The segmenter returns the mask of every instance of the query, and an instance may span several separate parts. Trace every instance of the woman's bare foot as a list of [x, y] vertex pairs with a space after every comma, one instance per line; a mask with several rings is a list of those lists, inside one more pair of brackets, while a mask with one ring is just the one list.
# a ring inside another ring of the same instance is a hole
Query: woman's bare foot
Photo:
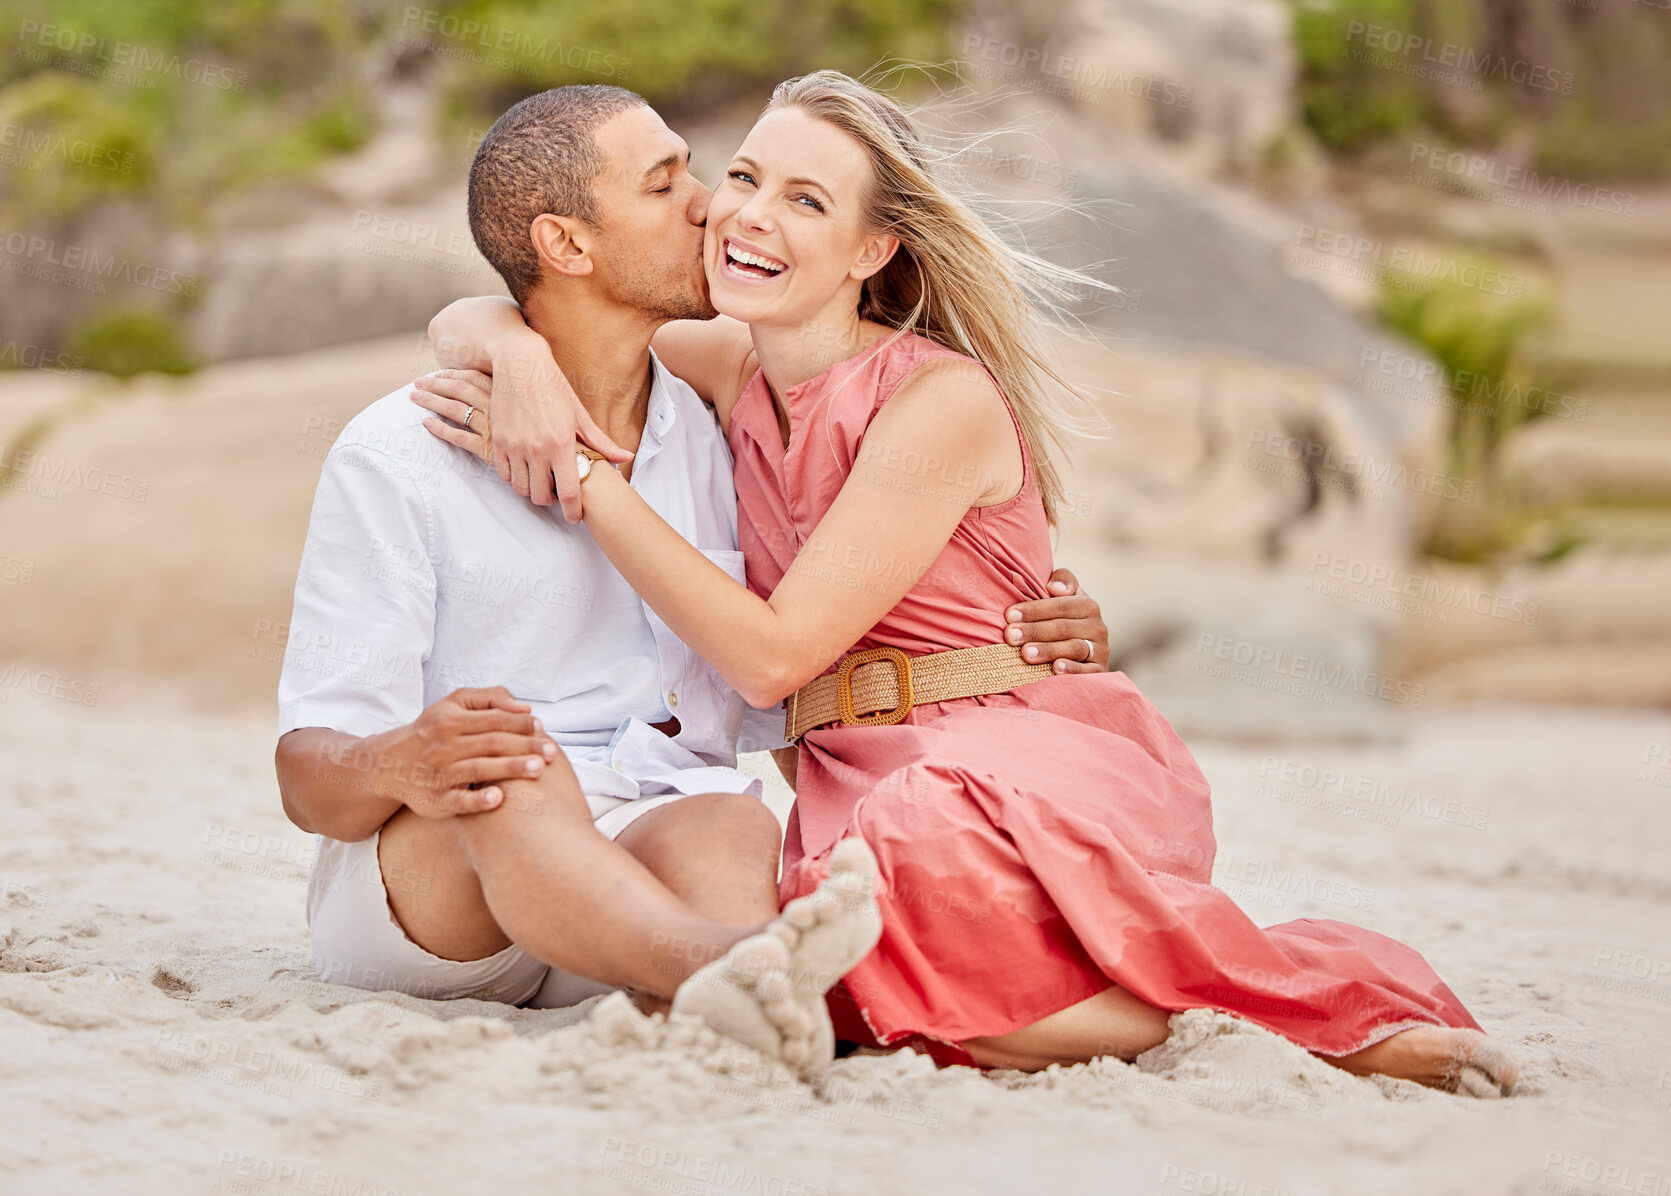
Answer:
[[719, 960], [694, 973], [675, 993], [672, 1012], [697, 1015], [719, 1032], [785, 1063], [805, 1080], [820, 1075], [833, 1059], [835, 1041], [823, 995], [875, 946], [882, 926], [874, 895], [878, 869], [874, 857], [862, 840], [849, 838], [832, 851], [830, 875], [815, 892], [791, 902], [766, 930], [737, 944]]
[[1322, 1056], [1329, 1062], [1357, 1075], [1381, 1074], [1479, 1098], [1493, 1099], [1512, 1094], [1519, 1077], [1519, 1063], [1512, 1051], [1478, 1031], [1430, 1026], [1405, 1030], [1361, 1051], [1338, 1057]]

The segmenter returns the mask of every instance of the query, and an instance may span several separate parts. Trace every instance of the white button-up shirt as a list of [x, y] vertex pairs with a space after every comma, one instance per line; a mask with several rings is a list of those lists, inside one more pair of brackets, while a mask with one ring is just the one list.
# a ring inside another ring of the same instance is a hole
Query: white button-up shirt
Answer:
[[[759, 782], [732, 767], [746, 704], [717, 673], [669, 631], [615, 570], [584, 525], [569, 526], [556, 506], [543, 509], [516, 495], [483, 460], [434, 438], [421, 426], [425, 413], [403, 388], [370, 405], [347, 425], [325, 460], [300, 567], [279, 692], [280, 733], [316, 725], [363, 737], [410, 723], [424, 708], [458, 688], [501, 685], [528, 704], [573, 765], [586, 795], [629, 799], [666, 793], [759, 792]], [[731, 456], [711, 410], [655, 360], [646, 426], [632, 467], [631, 484], [680, 534], [741, 583]], [[681, 728], [673, 739], [652, 727], [676, 714]], [[781, 726], [779, 715], [754, 716], [757, 725]]]

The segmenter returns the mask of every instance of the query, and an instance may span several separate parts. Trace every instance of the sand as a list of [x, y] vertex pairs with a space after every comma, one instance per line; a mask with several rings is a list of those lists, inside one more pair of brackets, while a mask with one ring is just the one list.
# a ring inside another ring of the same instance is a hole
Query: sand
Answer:
[[1423, 950], [1489, 1028], [1524, 1054], [1522, 1094], [1501, 1102], [1471, 1102], [1395, 1081], [1353, 1079], [1249, 1024], [1202, 1011], [1176, 1018], [1172, 1041], [1131, 1065], [1109, 1060], [1032, 1076], [936, 1068], [910, 1053], [844, 1059], [815, 1090], [694, 1024], [645, 1019], [619, 996], [571, 1011], [521, 1011], [470, 1001], [438, 1003], [324, 985], [310, 974], [302, 899], [310, 841], [283, 820], [271, 771], [272, 722], [175, 708], [168, 700], [84, 705], [8, 688], [0, 713], [0, 1191], [11, 1193], [453, 1193], [503, 1191], [733, 1194], [989, 1192], [1280, 1193], [1671, 1193], [1671, 890], [1664, 863], [1671, 830], [1665, 714], [1544, 709], [1415, 712], [1394, 738], [1368, 747], [1196, 743], [1216, 795], [1222, 856], [1217, 878], [1258, 921], [1337, 916], [1398, 936]]

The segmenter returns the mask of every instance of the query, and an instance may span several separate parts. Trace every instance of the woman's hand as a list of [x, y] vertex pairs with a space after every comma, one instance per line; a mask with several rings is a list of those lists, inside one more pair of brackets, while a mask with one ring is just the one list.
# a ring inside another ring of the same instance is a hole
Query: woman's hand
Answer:
[[1057, 569], [1052, 573], [1048, 587], [1053, 597], [1015, 604], [1006, 613], [1006, 641], [1012, 644], [1024, 645], [1023, 652], [1029, 662], [1054, 662], [1055, 673], [1086, 673], [1106, 671], [1110, 650], [1107, 627], [1100, 615], [1100, 606], [1089, 596], [1080, 594], [1076, 576], [1066, 569]]
[[577, 440], [582, 440], [614, 462], [630, 461], [633, 456], [601, 431], [552, 357], [549, 345], [535, 333], [525, 332], [494, 354], [493, 378], [497, 406], [491, 459], [518, 494], [544, 507], [558, 501], [569, 524], [577, 523], [582, 515], [581, 489], [575, 461]]
[[630, 461], [633, 455], [604, 434], [583, 405], [554, 360], [548, 342], [527, 327], [515, 305], [500, 297], [458, 300], [436, 316], [429, 329], [439, 360], [446, 365], [459, 366], [493, 376], [492, 394], [497, 400], [497, 434], [486, 441], [484, 457], [518, 493], [545, 507], [558, 500], [569, 523], [577, 523], [583, 514], [573, 446], [581, 439], [614, 462]]
[[493, 379], [478, 370], [448, 369], [417, 379], [410, 395], [413, 402], [435, 414], [424, 419], [424, 427], [435, 436], [490, 462], [494, 460], [490, 413]]

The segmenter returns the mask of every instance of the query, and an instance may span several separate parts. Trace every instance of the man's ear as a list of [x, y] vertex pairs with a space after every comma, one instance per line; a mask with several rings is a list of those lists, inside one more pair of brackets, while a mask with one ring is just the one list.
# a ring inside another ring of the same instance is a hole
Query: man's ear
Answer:
[[533, 221], [530, 230], [531, 243], [543, 266], [557, 274], [574, 277], [583, 276], [592, 273], [593, 263], [589, 250], [594, 231], [582, 221], [570, 217], [542, 214]]
[[867, 279], [883, 268], [892, 257], [899, 247], [898, 237], [887, 234], [875, 234], [867, 240], [860, 255], [850, 273], [850, 277], [859, 281]]

